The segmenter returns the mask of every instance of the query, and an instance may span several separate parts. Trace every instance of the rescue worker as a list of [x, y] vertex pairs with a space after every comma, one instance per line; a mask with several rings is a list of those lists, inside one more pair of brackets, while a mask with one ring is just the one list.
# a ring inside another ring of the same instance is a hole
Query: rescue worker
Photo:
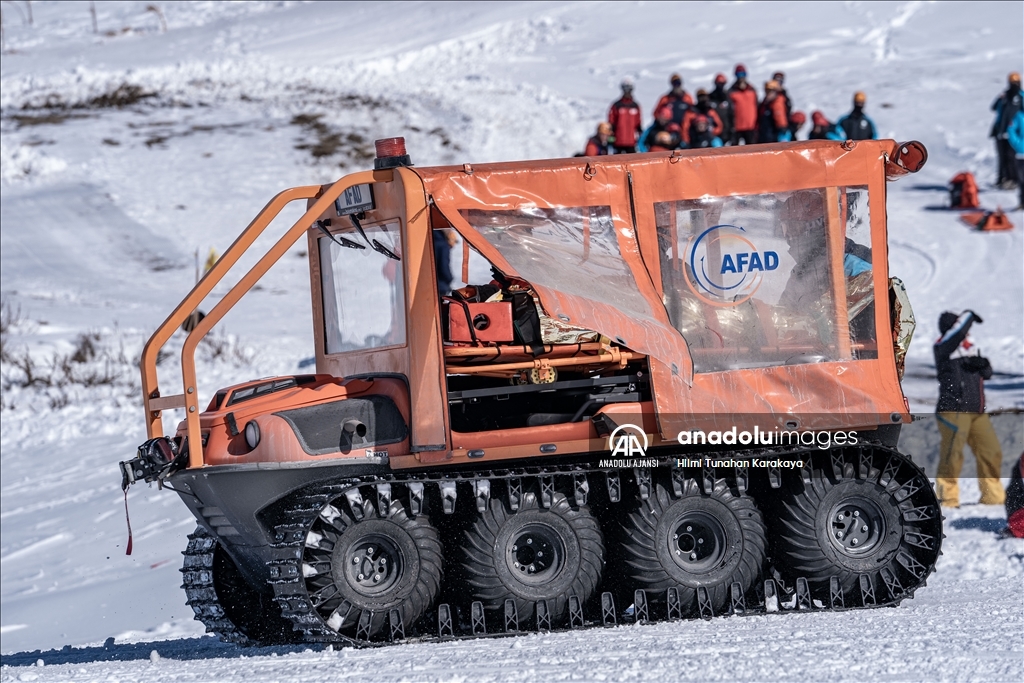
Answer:
[[731, 139], [732, 127], [732, 104], [727, 90], [726, 90], [727, 78], [725, 74], [719, 73], [715, 77], [715, 87], [709, 94], [709, 99], [711, 107], [715, 110], [722, 124], [722, 130], [720, 137], [725, 143]]
[[874, 123], [863, 111], [866, 101], [866, 93], [859, 91], [854, 94], [852, 111], [838, 120], [836, 124], [838, 130], [844, 134], [846, 140], [858, 140], [877, 139], [877, 131]]
[[[704, 89], [698, 89], [697, 94], [697, 101], [687, 114], [682, 125], [682, 139], [685, 147], [717, 147], [722, 146], [721, 136], [723, 132], [723, 127], [720, 117], [711, 103], [709, 93]], [[703, 124], [698, 125], [698, 120], [703, 120]], [[698, 134], [695, 139], [694, 135], [695, 129]], [[713, 142], [718, 139], [717, 145]]]
[[454, 278], [451, 269], [451, 251], [457, 242], [457, 237], [454, 230], [444, 229], [436, 229], [432, 231], [436, 277], [439, 294], [443, 296], [450, 294]]
[[626, 79], [621, 82], [622, 97], [611, 105], [607, 118], [612, 128], [614, 139], [612, 146], [617, 153], [632, 153], [636, 151], [636, 145], [643, 130], [640, 105], [633, 98], [633, 84], [631, 80]]
[[779, 95], [785, 100], [786, 113], [788, 119], [792, 114], [792, 102], [788, 95], [788, 92], [785, 87], [785, 76], [783, 72], [779, 71], [773, 74], [771, 80], [776, 81], [779, 85]]
[[722, 146], [722, 141], [715, 133], [715, 123], [710, 116], [715, 116], [714, 110], [707, 114], [696, 112], [691, 112], [686, 120], [687, 126], [684, 132], [686, 147], [696, 149]]
[[998, 163], [998, 171], [996, 185], [1002, 189], [1014, 189], [1022, 179], [1018, 174], [1015, 161], [1015, 153], [1008, 139], [1008, 131], [1014, 120], [1016, 114], [1022, 110], [1021, 79], [1019, 72], [1013, 72], [1008, 75], [1008, 88], [993, 103], [991, 108], [995, 113], [995, 119], [989, 136], [995, 139]]
[[781, 93], [781, 87], [776, 81], [772, 80], [765, 83], [765, 96], [758, 108], [758, 122], [757, 141], [761, 143], [767, 143], [788, 141], [792, 138], [789, 129], [789, 121], [786, 111], [785, 100]]
[[791, 140], [797, 140], [797, 134], [802, 127], [806, 122], [806, 115], [801, 111], [795, 111], [789, 117], [789, 128]]
[[807, 139], [812, 140], [824, 139], [839, 140], [844, 140], [843, 134], [839, 132], [836, 125], [828, 120], [820, 110], [816, 110], [811, 114], [812, 128]]
[[729, 95], [733, 117], [732, 121], [733, 125], [731, 137], [731, 145], [757, 143], [758, 107], [758, 100], [756, 91], [750, 85], [747, 80], [747, 72], [744, 64], [737, 64], [734, 71], [736, 80], [729, 90]]
[[673, 112], [671, 106], [663, 106], [656, 111], [655, 121], [643, 134], [641, 145], [641, 151], [647, 151], [652, 152], [678, 149], [682, 141], [681, 127], [672, 120]]
[[980, 354], [968, 335], [973, 324], [984, 322], [977, 314], [969, 310], [959, 314], [944, 311], [939, 318], [940, 337], [936, 341], [933, 348], [940, 389], [936, 412], [941, 441], [936, 490], [941, 505], [948, 507], [959, 507], [959, 491], [958, 480], [963, 460], [963, 448], [965, 443], [969, 445], [977, 460], [977, 472], [982, 504], [1000, 505], [1004, 503], [1005, 493], [1000, 481], [1001, 448], [989, 417], [985, 412], [984, 380], [992, 377], [992, 369], [989, 361]]
[[667, 106], [672, 110], [672, 121], [678, 125], [682, 125], [683, 119], [686, 113], [693, 104], [693, 100], [689, 94], [683, 88], [683, 81], [681, 77], [678, 73], [673, 73], [670, 78], [671, 89], [659, 99], [654, 109], [655, 113], [656, 112]]
[[1019, 181], [1018, 184], [1019, 194], [1019, 203], [1015, 210], [1024, 210], [1024, 111], [1018, 111], [1015, 116], [1013, 122], [1007, 132], [1007, 139], [1015, 155], [1015, 163]]
[[600, 156], [610, 154], [610, 138], [612, 131], [611, 125], [607, 122], [601, 122], [597, 127], [596, 134], [588, 140], [583, 156]]

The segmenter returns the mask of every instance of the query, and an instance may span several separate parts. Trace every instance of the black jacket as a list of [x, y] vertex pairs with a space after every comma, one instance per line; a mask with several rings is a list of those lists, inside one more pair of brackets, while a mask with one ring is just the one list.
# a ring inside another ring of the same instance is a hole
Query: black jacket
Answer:
[[1004, 138], [1017, 112], [1021, 111], [1024, 106], [1020, 88], [1011, 86], [993, 102], [991, 108], [996, 114], [990, 134], [991, 137]]
[[983, 380], [992, 378], [992, 369], [988, 360], [980, 355], [955, 358], [950, 357], [957, 349], [966, 337], [971, 326], [978, 317], [973, 312], [967, 311], [960, 316], [954, 325], [937, 340], [933, 348], [940, 390], [936, 412], [956, 412], [983, 413], [985, 408]]

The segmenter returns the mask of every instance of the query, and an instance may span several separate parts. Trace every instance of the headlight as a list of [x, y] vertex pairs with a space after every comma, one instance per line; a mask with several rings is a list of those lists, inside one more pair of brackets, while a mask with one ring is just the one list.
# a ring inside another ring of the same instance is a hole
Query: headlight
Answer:
[[250, 420], [245, 426], [244, 433], [245, 440], [250, 450], [254, 450], [259, 445], [261, 436], [258, 423], [254, 420]]

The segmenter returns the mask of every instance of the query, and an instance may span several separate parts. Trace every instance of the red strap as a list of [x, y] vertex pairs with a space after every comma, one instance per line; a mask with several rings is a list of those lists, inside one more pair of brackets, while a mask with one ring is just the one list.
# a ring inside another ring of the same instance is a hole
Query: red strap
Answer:
[[126, 555], [132, 555], [133, 544], [132, 533], [128, 511], [127, 488], [124, 491], [124, 498], [125, 504], [126, 520], [128, 531], [128, 539], [126, 549]]

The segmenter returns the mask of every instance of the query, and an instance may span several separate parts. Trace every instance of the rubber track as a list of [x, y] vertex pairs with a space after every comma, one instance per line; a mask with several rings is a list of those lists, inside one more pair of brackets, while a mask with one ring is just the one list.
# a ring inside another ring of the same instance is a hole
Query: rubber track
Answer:
[[245, 646], [256, 645], [226, 614], [217, 594], [214, 583], [214, 557], [219, 541], [210, 535], [203, 527], [198, 528], [188, 536], [189, 542], [185, 551], [183, 566], [180, 570], [183, 575], [183, 583], [181, 587], [185, 590], [188, 605], [193, 609], [196, 619], [205, 625], [207, 632], [215, 634], [223, 641]]
[[[388, 644], [382, 641], [359, 640], [342, 635], [327, 627], [314, 608], [306, 591], [301, 565], [307, 532], [324, 506], [354, 488], [390, 483], [397, 494], [410, 482], [422, 482], [436, 493], [441, 484], [456, 481], [490, 480], [493, 489], [502, 490], [505, 486], [495, 487], [494, 482], [518, 478], [524, 487], [540, 490], [540, 480], [561, 482], [557, 489], [572, 498], [571, 477], [587, 476], [590, 486], [602, 485], [609, 474], [617, 474], [623, 480], [622, 492], [627, 495], [635, 493], [624, 481], [632, 476], [629, 470], [607, 470], [576, 465], [562, 465], [554, 467], [532, 467], [528, 469], [444, 473], [444, 477], [403, 474], [345, 479], [319, 484], [315, 490], [293, 494], [290, 506], [283, 512], [274, 527], [275, 540], [269, 565], [272, 585], [283, 616], [291, 621], [307, 642], [340, 643], [358, 647], [372, 647]], [[732, 614], [748, 615], [805, 611], [865, 609], [897, 605], [925, 583], [940, 552], [942, 534], [940, 529], [928, 542], [929, 562], [914, 567], [915, 581], [901, 584], [896, 591], [885, 585], [871, 585], [872, 599], [869, 603], [859, 595], [840, 595], [838, 600], [819, 606], [801, 586], [799, 577], [790, 585], [784, 585], [779, 577], [794, 573], [768, 564], [760, 577], [764, 580], [746, 595], [731, 595], [726, 614], [711, 614], [709, 609], [687, 617], [708, 617]], [[882, 446], [869, 445], [840, 450], [849, 459], [871, 462], [878, 458], [895, 466], [894, 471], [870, 472], [871, 477], [891, 477], [890, 490], [897, 490], [910, 480], [927, 481], [923, 471], [907, 457]], [[404, 624], [405, 640], [430, 641], [508, 636], [518, 631], [473, 633], [463, 626], [462, 631], [452, 609], [451, 630], [414, 633], [414, 625]], [[831, 451], [784, 449], [731, 452], [727, 457], [735, 459], [780, 457], [813, 461], [816, 467], [828, 467]], [[576, 628], [588, 628], [615, 623], [627, 605], [618, 605], [617, 616], [609, 619], [588, 605], [582, 622], [574, 622]], [[678, 618], [680, 614], [660, 613], [644, 608], [643, 613], [636, 611], [632, 619], [649, 622]], [[731, 470], [698, 472], [698, 476], [711, 475], [716, 483], [722, 478], [734, 485], [734, 474]], [[933, 515], [941, 515], [930, 486], [915, 496], [934, 507]], [[438, 611], [434, 608], [421, 623], [438, 623]], [[807, 481], [811, 471], [809, 467], [784, 476], [801, 476]], [[458, 496], [458, 506], [472, 505], [474, 500]], [[667, 476], [668, 468], [655, 469], [654, 476]], [[365, 504], [374, 505], [376, 501], [369, 499]], [[612, 587], [600, 586], [598, 592]]]

